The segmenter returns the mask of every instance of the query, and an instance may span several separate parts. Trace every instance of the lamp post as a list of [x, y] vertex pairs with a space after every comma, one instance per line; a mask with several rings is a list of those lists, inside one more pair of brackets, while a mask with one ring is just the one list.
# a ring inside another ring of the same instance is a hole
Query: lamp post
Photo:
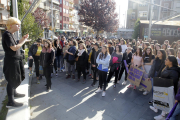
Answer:
[[[12, 0], [13, 4], [13, 17], [18, 18], [18, 13], [17, 0]], [[19, 31], [15, 32], [15, 35], [13, 35], [17, 38], [15, 39], [20, 39], [19, 36]]]

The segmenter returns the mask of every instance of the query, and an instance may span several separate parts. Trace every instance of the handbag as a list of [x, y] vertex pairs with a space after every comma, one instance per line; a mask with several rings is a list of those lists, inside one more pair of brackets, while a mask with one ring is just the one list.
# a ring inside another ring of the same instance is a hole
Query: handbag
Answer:
[[76, 63], [77, 62], [79, 58], [79, 56], [75, 58]]

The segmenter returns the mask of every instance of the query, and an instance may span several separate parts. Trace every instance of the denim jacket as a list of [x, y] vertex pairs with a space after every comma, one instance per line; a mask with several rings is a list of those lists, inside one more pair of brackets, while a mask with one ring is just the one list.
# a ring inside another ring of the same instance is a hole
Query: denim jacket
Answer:
[[110, 61], [111, 57], [109, 53], [104, 60], [104, 57], [103, 59], [99, 59], [100, 54], [101, 54], [103, 53], [99, 53], [98, 58], [97, 56], [96, 62], [98, 65], [98, 67], [101, 63], [102, 65], [102, 69], [107, 69], [109, 66]]

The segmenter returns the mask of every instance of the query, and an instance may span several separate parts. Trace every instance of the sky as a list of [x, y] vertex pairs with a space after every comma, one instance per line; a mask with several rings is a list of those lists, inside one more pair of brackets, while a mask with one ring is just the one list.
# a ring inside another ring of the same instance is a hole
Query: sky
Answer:
[[124, 22], [126, 25], [126, 19], [128, 4], [128, 0], [115, 0], [116, 4], [116, 13], [117, 13], [121, 16], [117, 16], [120, 17], [120, 22], [119, 20], [120, 26], [120, 27], [124, 27]]

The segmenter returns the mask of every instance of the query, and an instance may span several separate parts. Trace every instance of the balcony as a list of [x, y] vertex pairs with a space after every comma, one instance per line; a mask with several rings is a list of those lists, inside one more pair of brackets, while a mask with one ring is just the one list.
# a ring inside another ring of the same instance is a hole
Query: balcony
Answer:
[[10, 11], [10, 6], [7, 6], [7, 10]]
[[71, 11], [75, 8], [70, 7], [69, 6], [69, 10]]
[[44, 6], [44, 9], [42, 10], [47, 10], [48, 11], [50, 9], [49, 6]]
[[0, 23], [1, 25], [4, 24], [5, 25], [7, 20], [0, 19]]
[[3, 10], [4, 8], [4, 4], [0, 4], [0, 10]]
[[69, 2], [70, 4], [74, 4], [75, 3], [71, 0]]

